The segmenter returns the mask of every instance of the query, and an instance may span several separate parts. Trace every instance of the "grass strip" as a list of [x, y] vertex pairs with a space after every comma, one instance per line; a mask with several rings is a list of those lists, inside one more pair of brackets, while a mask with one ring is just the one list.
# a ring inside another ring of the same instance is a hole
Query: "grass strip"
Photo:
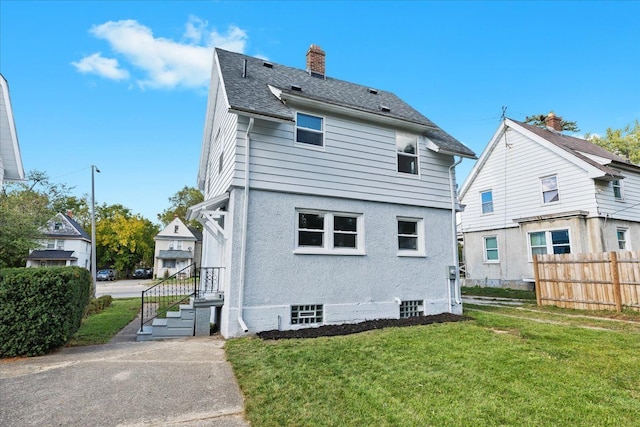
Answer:
[[473, 287], [461, 287], [461, 292], [463, 295], [474, 296], [480, 296], [502, 298], [509, 298], [531, 300], [536, 300], [536, 296], [535, 291], [531, 291], [515, 289], [486, 287], [475, 286]]
[[118, 332], [133, 320], [137, 315], [140, 310], [140, 298], [129, 298], [125, 299], [114, 299], [109, 307], [99, 313], [90, 316], [84, 319], [79, 329], [66, 345], [70, 347], [102, 344], [106, 343]]
[[469, 312], [474, 321], [385, 329], [338, 337], [273, 341], [263, 341], [257, 338], [240, 338], [227, 341], [226, 352], [246, 399], [246, 415], [253, 427], [274, 426], [533, 426], [605, 426], [636, 425], [640, 415], [640, 369], [640, 335], [636, 332], [615, 333], [566, 325], [539, 323], [532, 320], [500, 315], [500, 309]]

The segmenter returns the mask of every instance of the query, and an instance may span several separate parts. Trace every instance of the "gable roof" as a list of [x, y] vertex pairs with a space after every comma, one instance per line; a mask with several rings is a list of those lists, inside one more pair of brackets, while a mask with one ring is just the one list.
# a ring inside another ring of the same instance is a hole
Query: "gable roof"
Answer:
[[[181, 219], [176, 215], [173, 220], [163, 229], [154, 237], [154, 240], [198, 240], [197, 234], [196, 236], [191, 228], [192, 227], [187, 227]], [[201, 241], [201, 234], [200, 239]]]
[[216, 48], [215, 55], [229, 107], [229, 111], [238, 114], [254, 115], [263, 118], [291, 122], [295, 120], [294, 111], [283, 101], [315, 102], [352, 112], [369, 114], [372, 120], [395, 120], [410, 126], [419, 127], [425, 136], [444, 152], [461, 156], [475, 158], [475, 153], [440, 128], [431, 121], [391, 92], [379, 90], [329, 77], [323, 78], [314, 77], [304, 70], [281, 65], [260, 59]]
[[74, 251], [56, 250], [33, 250], [25, 259], [36, 260], [77, 260], [77, 258], [72, 256]]
[[0, 164], [5, 170], [0, 172], [0, 185], [4, 179], [9, 180], [25, 180], [25, 175], [17, 135], [9, 93], [8, 83], [2, 74], [0, 74]]
[[615, 179], [624, 178], [619, 169], [635, 170], [640, 173], [640, 166], [634, 164], [621, 157], [610, 152], [586, 140], [570, 136], [551, 130], [523, 123], [512, 119], [506, 118], [500, 125], [462, 185], [460, 192], [460, 198], [462, 198], [486, 162], [494, 148], [508, 127], [547, 147], [587, 171], [591, 179]]
[[[47, 222], [47, 228], [44, 233], [49, 237], [64, 238], [64, 237], [71, 238], [81, 238], [90, 242], [91, 238], [78, 222], [70, 216], [60, 213], [58, 213]], [[56, 231], [54, 227], [57, 218], [62, 222], [66, 222], [68, 226]]]

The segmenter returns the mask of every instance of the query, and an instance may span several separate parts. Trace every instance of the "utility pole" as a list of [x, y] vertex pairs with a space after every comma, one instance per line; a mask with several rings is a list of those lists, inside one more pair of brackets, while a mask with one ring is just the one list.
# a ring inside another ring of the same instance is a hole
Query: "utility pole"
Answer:
[[95, 298], [96, 296], [96, 289], [97, 285], [96, 274], [96, 247], [95, 214], [95, 193], [94, 176], [94, 172], [100, 173], [100, 171], [95, 165], [91, 165], [91, 209], [92, 207], [91, 214], [92, 227], [91, 230], [91, 264], [92, 286], [92, 297]]

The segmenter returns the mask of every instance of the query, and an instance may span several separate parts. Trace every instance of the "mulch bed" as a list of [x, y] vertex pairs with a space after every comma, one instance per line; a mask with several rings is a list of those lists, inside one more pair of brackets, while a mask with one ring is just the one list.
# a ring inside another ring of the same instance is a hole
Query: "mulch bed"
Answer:
[[470, 317], [448, 313], [440, 313], [442, 314], [396, 319], [382, 319], [366, 321], [354, 324], [326, 325], [318, 327], [311, 327], [303, 329], [283, 331], [275, 330], [265, 331], [257, 333], [258, 337], [264, 340], [295, 339], [298, 338], [311, 338], [346, 335], [372, 330], [393, 327], [400, 327], [420, 325], [426, 325], [436, 323], [454, 322], [470, 320]]

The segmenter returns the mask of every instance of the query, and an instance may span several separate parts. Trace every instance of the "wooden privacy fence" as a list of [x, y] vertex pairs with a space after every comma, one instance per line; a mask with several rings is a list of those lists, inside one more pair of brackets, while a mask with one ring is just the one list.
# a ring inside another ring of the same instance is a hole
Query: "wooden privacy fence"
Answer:
[[622, 252], [552, 255], [534, 255], [534, 267], [536, 296], [538, 305], [553, 305], [565, 308], [592, 310], [615, 310], [619, 312], [624, 308], [640, 311], [640, 252]]

